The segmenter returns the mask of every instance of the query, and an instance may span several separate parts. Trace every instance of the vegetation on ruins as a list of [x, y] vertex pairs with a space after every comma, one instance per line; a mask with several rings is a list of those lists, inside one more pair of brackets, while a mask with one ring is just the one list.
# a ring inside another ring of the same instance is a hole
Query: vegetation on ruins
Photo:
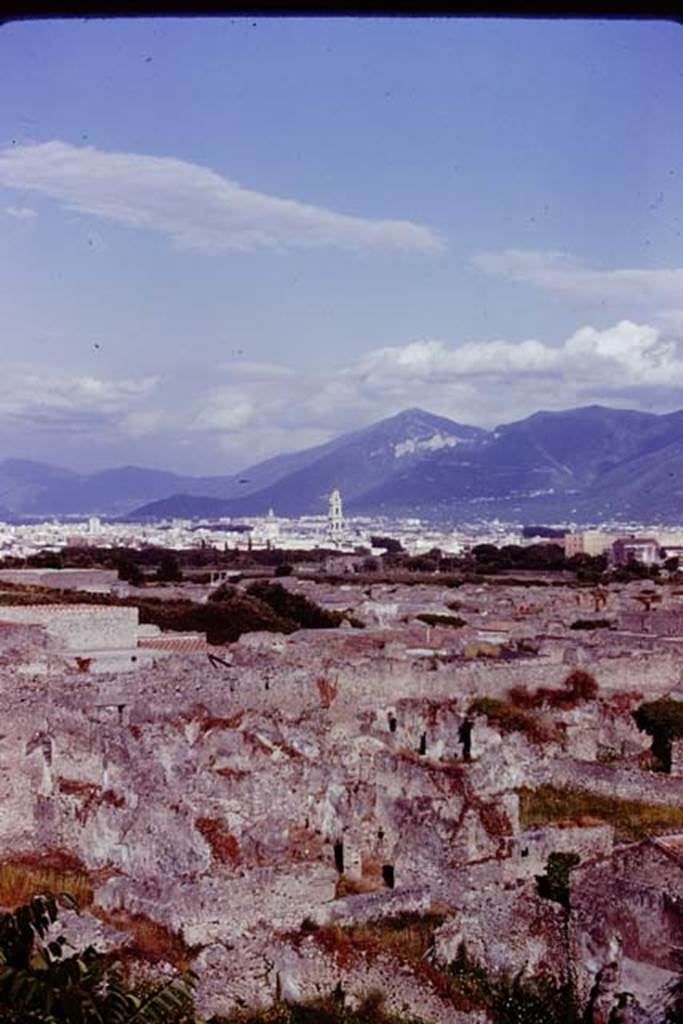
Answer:
[[537, 891], [540, 896], [561, 904], [565, 909], [569, 909], [569, 878], [571, 870], [580, 863], [580, 856], [573, 852], [554, 851], [550, 853], [547, 861], [545, 874], [537, 876]]
[[613, 622], [608, 619], [578, 619], [569, 626], [570, 630], [585, 630], [587, 631], [599, 629], [611, 629], [613, 626]]
[[54, 851], [48, 854], [37, 855], [31, 854], [16, 855], [0, 862], [0, 907], [10, 910], [14, 910], [41, 892], [57, 892], [64, 893], [76, 902], [79, 907], [87, 907], [92, 903], [93, 895], [92, 879], [82, 863], [74, 856], [61, 851]]
[[456, 958], [448, 968], [448, 973], [460, 990], [474, 1005], [485, 1009], [492, 1024], [575, 1024], [576, 1020], [571, 992], [568, 986], [559, 985], [550, 977], [525, 978], [522, 974], [514, 975], [504, 973], [494, 978], [485, 968], [470, 957], [464, 942], [459, 948]]
[[434, 613], [418, 613], [415, 618], [429, 626], [440, 626], [456, 628], [460, 628], [468, 623], [458, 616]]
[[281, 584], [258, 581], [247, 587], [247, 595], [256, 599], [269, 607], [276, 615], [295, 624], [295, 627], [312, 629], [327, 628], [334, 628], [340, 625], [344, 618], [341, 613], [327, 610], [303, 595], [291, 592]]
[[476, 698], [469, 706], [467, 714], [480, 714], [486, 716], [489, 721], [494, 724], [505, 734], [516, 732], [522, 733], [534, 742], [543, 743], [555, 738], [555, 733], [551, 723], [545, 722], [535, 713], [520, 707], [509, 701], [486, 696]]
[[224, 584], [215, 591], [205, 605], [186, 598], [164, 599], [141, 595], [122, 598], [76, 591], [58, 591], [45, 587], [4, 584], [0, 596], [0, 605], [13, 606], [41, 604], [69, 604], [118, 605], [138, 607], [140, 622], [157, 625], [162, 631], [205, 632], [209, 643], [219, 645], [234, 642], [244, 633], [255, 631], [290, 633], [302, 628], [334, 628], [344, 621], [359, 629], [365, 625], [349, 612], [328, 611], [302, 595], [290, 594], [282, 585], [259, 582], [246, 591]]
[[576, 669], [568, 674], [563, 683], [561, 688], [540, 687], [533, 691], [521, 686], [512, 687], [509, 691], [508, 695], [512, 704], [521, 709], [535, 709], [546, 708], [560, 710], [572, 710], [582, 703], [590, 702], [597, 697], [599, 687], [594, 677], [584, 670]]
[[683, 702], [664, 698], [656, 701], [644, 703], [634, 712], [633, 716], [639, 729], [652, 737], [652, 753], [661, 770], [667, 772], [671, 771], [672, 747], [672, 741], [683, 738]]
[[[32, 897], [31, 901], [0, 916], [0, 1018], [9, 1024], [125, 1024], [191, 1024], [195, 1021], [193, 999], [194, 976], [189, 973], [162, 982], [133, 986], [126, 977], [122, 963], [90, 946], [83, 950], [74, 950], [63, 935], [54, 933], [59, 911], [57, 899], [48, 893]], [[59, 902], [74, 907], [74, 902], [62, 895]]]
[[446, 915], [438, 909], [421, 912], [406, 911], [391, 916], [373, 919], [363, 923], [347, 925], [330, 925], [318, 927], [311, 923], [304, 927], [304, 931], [314, 933], [319, 944], [334, 952], [349, 946], [353, 949], [387, 953], [408, 961], [421, 961], [433, 947], [435, 931], [446, 921]]
[[652, 804], [604, 796], [579, 788], [544, 785], [534, 789], [523, 787], [518, 791], [520, 799], [520, 822], [522, 829], [551, 824], [563, 826], [589, 826], [608, 823], [613, 826], [617, 838], [633, 841], [641, 840], [651, 834], [664, 833], [683, 829], [683, 805]]
[[215, 1022], [215, 1024], [423, 1024], [417, 1019], [404, 1016], [398, 1017], [387, 1012], [384, 1006], [384, 1000], [380, 993], [370, 992], [356, 1010], [343, 1005], [343, 994], [333, 995], [327, 998], [304, 1003], [278, 1003], [266, 1010], [248, 1011]]

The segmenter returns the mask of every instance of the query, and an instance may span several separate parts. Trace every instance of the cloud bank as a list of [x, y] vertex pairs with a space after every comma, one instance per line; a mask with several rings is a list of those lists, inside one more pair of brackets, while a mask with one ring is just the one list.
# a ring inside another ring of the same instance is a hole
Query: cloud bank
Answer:
[[325, 371], [308, 371], [279, 364], [236, 361], [212, 368], [193, 381], [191, 394], [185, 380], [149, 377], [108, 379], [49, 372], [23, 365], [9, 367], [0, 385], [0, 423], [7, 453], [12, 453], [12, 436], [39, 438], [42, 459], [80, 464], [79, 447], [102, 464], [137, 462], [195, 473], [223, 473], [239, 469], [271, 455], [316, 445], [409, 407], [419, 406], [462, 422], [491, 427], [543, 409], [559, 409], [594, 403], [662, 412], [683, 407], [683, 333], [623, 320], [604, 330], [585, 325], [556, 346], [537, 339], [514, 341], [502, 339], [452, 345], [437, 339], [419, 339], [405, 344], [374, 349], [353, 362]]
[[325, 441], [416, 404], [463, 422], [490, 427], [544, 409], [559, 409], [593, 403], [665, 411], [683, 406], [683, 344], [680, 337], [664, 333], [655, 326], [624, 320], [603, 331], [591, 326], [582, 327], [556, 346], [534, 339], [522, 341], [497, 340], [451, 345], [442, 340], [427, 339], [373, 350], [351, 364], [326, 373], [307, 373], [274, 364], [226, 364], [222, 369], [223, 381], [207, 389], [195, 407], [185, 409], [177, 425], [195, 445], [202, 436], [237, 466], [282, 451], [291, 451]]
[[72, 374], [48, 370], [42, 367], [16, 363], [4, 365], [0, 381], [0, 422], [6, 431], [18, 427], [27, 432], [35, 433], [45, 432], [47, 439], [56, 432], [71, 436], [87, 428], [91, 435], [82, 438], [84, 445], [93, 439], [93, 434], [106, 437], [125, 430], [126, 418], [136, 407], [147, 404], [158, 383], [157, 377], [107, 379], [86, 375]]
[[343, 214], [290, 199], [272, 196], [250, 190], [206, 167], [170, 157], [105, 152], [90, 146], [81, 148], [58, 140], [40, 144], [13, 146], [0, 151], [0, 185], [41, 194], [61, 202], [70, 209], [134, 227], [156, 231], [181, 244], [205, 250], [287, 249], [293, 247], [348, 249], [352, 250], [389, 249], [423, 253], [437, 252], [445, 245], [432, 229], [406, 220], [374, 220]]
[[508, 249], [501, 252], [485, 252], [473, 257], [472, 264], [487, 273], [519, 283], [523, 283], [556, 294], [592, 302], [620, 302], [667, 306], [672, 304], [679, 307], [683, 290], [683, 268], [645, 269], [596, 269], [583, 266], [568, 254], [563, 252]]

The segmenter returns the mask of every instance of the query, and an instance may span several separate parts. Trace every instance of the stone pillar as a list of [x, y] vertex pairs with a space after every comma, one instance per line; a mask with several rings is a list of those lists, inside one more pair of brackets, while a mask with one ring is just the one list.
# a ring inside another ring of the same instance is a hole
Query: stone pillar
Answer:
[[672, 741], [671, 752], [671, 763], [670, 774], [679, 777], [683, 777], [683, 737]]

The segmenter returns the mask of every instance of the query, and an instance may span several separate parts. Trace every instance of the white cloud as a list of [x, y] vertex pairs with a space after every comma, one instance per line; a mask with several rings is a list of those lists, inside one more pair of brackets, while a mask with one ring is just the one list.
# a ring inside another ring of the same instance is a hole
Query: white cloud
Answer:
[[326, 372], [307, 372], [270, 364], [232, 364], [224, 368], [225, 382], [213, 387], [185, 413], [184, 427], [229, 455], [235, 465], [245, 466], [259, 458], [320, 443], [411, 406], [419, 406], [463, 422], [488, 426], [527, 415], [541, 408], [562, 408], [597, 403], [665, 411], [683, 405], [683, 336], [668, 335], [656, 327], [624, 320], [603, 331], [586, 325], [557, 346], [533, 339], [521, 341], [496, 340], [452, 345], [432, 338], [374, 350], [352, 363]]
[[22, 220], [27, 221], [35, 219], [37, 217], [37, 213], [34, 209], [26, 207], [21, 207], [9, 206], [5, 208], [5, 214], [17, 220]]
[[524, 283], [554, 293], [595, 302], [624, 302], [632, 306], [636, 304], [661, 305], [680, 304], [683, 287], [683, 268], [643, 269], [596, 269], [583, 266], [566, 253], [553, 251], [538, 251], [509, 249], [501, 252], [486, 252], [473, 257], [472, 264], [485, 272], [520, 283]]
[[192, 380], [192, 395], [185, 380], [165, 379], [162, 389], [152, 377], [116, 379], [48, 372], [25, 366], [8, 367], [0, 382], [0, 421], [6, 438], [39, 430], [47, 446], [51, 434], [75, 448], [80, 437], [124, 454], [105, 458], [172, 467], [180, 462], [189, 473], [219, 473], [242, 468], [272, 455], [316, 445], [415, 405], [462, 422], [487, 426], [520, 418], [540, 409], [559, 409], [595, 403], [663, 412], [683, 406], [683, 332], [624, 320], [602, 331], [590, 325], [578, 329], [557, 346], [535, 339], [516, 341], [501, 339], [455, 345], [434, 338], [376, 349], [347, 364], [326, 370], [297, 368], [272, 363], [234, 362]]
[[146, 402], [159, 381], [156, 377], [107, 379], [92, 376], [51, 371], [40, 367], [22, 364], [9, 364], [4, 366], [0, 382], [0, 421], [7, 423], [21, 423], [25, 430], [58, 430], [68, 433], [76, 433], [83, 428], [108, 430], [116, 429], [125, 422], [125, 417], [140, 403]]
[[169, 157], [158, 157], [129, 153], [108, 153], [92, 147], [77, 147], [60, 141], [0, 149], [0, 185], [40, 193], [64, 203], [68, 208], [135, 227], [155, 230], [183, 244], [204, 249], [227, 249], [288, 248], [293, 246], [356, 249], [386, 248], [429, 253], [443, 248], [443, 242], [431, 229], [405, 220], [373, 220], [344, 214], [289, 199], [276, 197], [250, 190], [206, 167]]

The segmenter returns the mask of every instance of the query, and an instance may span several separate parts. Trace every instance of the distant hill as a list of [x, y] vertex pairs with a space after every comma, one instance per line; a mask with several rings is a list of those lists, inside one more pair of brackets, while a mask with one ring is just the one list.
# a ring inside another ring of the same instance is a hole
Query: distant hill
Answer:
[[420, 515], [429, 518], [455, 517], [474, 519], [498, 517], [530, 522], [561, 520], [594, 522], [617, 518], [672, 523], [683, 519], [683, 411], [664, 415], [592, 406], [558, 412], [543, 411], [488, 431], [413, 408], [314, 448], [271, 458], [230, 476], [194, 477], [129, 466], [84, 475], [38, 463], [10, 459], [0, 462], [0, 516], [83, 514], [124, 515], [131, 519], [264, 515], [272, 507], [278, 515], [324, 514], [330, 490], [340, 487], [348, 513]]
[[[338, 438], [328, 444], [308, 451], [299, 466], [270, 485], [248, 495], [222, 502], [189, 500], [189, 494], [179, 494], [136, 510], [130, 517], [172, 517], [184, 514], [177, 509], [193, 509], [196, 516], [232, 515], [266, 515], [271, 507], [280, 515], [293, 516], [326, 512], [329, 492], [336, 486], [340, 489], [348, 505], [378, 484], [388, 483], [400, 467], [413, 467], [427, 463], [436, 452], [471, 446], [476, 441], [486, 436], [485, 431], [416, 409], [410, 409], [358, 431]], [[251, 480], [254, 473], [246, 469], [243, 476]]]

